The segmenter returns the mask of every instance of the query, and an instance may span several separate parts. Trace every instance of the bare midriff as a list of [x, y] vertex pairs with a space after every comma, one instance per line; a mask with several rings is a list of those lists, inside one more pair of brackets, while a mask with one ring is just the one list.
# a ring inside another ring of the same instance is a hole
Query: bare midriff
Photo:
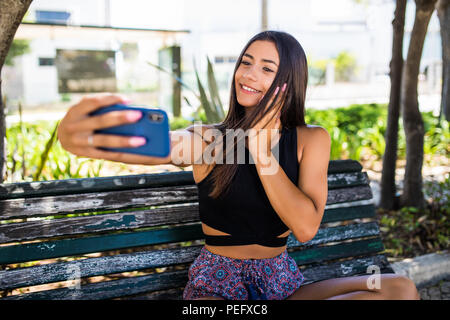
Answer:
[[[205, 244], [205, 248], [209, 251], [215, 254], [224, 256], [235, 259], [264, 259], [276, 257], [285, 251], [287, 246], [277, 247], [268, 247], [255, 244], [247, 245], [225, 246], [213, 246]], [[222, 232], [202, 223], [202, 229], [204, 234], [211, 235], [229, 235], [229, 234]], [[284, 237], [290, 234], [289, 230], [278, 237]]]

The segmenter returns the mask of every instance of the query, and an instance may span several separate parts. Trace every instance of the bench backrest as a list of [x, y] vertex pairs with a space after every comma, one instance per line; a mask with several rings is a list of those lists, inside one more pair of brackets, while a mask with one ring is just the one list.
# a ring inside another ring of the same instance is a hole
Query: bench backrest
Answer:
[[[0, 292], [4, 299], [109, 299], [122, 297], [140, 299], [179, 299], [187, 279], [187, 269], [200, 252], [203, 242], [198, 212], [197, 187], [194, 182], [191, 170], [167, 173], [142, 175], [9, 184], [0, 185]], [[291, 235], [288, 241], [288, 253], [297, 261], [308, 283], [331, 278], [361, 274], [367, 274], [369, 266], [376, 265], [382, 273], [393, 272], [385, 256], [381, 253], [384, 249], [377, 224], [374, 218], [375, 213], [368, 177], [358, 162], [351, 160], [330, 161], [328, 172], [328, 198], [322, 224], [315, 238], [306, 243], [300, 243]]]

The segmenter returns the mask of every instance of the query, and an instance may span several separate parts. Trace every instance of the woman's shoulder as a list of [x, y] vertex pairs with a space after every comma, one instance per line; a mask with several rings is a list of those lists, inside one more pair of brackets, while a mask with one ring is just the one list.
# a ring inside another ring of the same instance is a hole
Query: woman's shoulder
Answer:
[[300, 164], [304, 151], [309, 147], [316, 147], [320, 148], [322, 147], [326, 147], [331, 139], [329, 134], [326, 129], [320, 126], [316, 125], [307, 124], [304, 126], [297, 126], [297, 138], [298, 156], [298, 160]]
[[328, 131], [324, 128], [320, 126], [316, 125], [307, 124], [304, 126], [297, 126], [297, 136], [304, 139], [297, 139], [300, 140], [304, 140], [304, 142], [308, 142], [309, 143], [318, 139], [322, 139], [327, 136], [329, 136], [329, 135]]

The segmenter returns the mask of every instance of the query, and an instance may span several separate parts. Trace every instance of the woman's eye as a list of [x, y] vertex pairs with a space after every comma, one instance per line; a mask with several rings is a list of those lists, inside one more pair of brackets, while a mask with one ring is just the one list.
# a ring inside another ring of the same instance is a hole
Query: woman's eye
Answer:
[[263, 70], [267, 72], [275, 72], [273, 70], [267, 67], [264, 67]]
[[250, 62], [246, 61], [242, 61], [240, 62], [244, 65], [250, 65]]

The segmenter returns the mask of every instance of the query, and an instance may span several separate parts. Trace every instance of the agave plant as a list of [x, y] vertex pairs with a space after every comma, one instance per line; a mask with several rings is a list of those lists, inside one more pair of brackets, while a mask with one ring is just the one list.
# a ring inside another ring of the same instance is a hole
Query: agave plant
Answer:
[[[204, 110], [208, 123], [216, 123], [221, 121], [225, 116], [223, 105], [220, 99], [217, 83], [212, 64], [207, 56], [208, 69], [207, 67], [207, 78], [209, 93], [208, 95], [201, 81], [194, 60], [194, 69], [198, 88], [198, 92], [189, 87], [183, 80], [170, 71], [150, 62], [147, 63], [153, 67], [172, 76], [175, 80], [188, 90], [193, 93], [200, 103], [200, 108], [196, 109], [197, 114], [202, 108]], [[189, 106], [192, 106], [188, 99], [183, 97]]]

